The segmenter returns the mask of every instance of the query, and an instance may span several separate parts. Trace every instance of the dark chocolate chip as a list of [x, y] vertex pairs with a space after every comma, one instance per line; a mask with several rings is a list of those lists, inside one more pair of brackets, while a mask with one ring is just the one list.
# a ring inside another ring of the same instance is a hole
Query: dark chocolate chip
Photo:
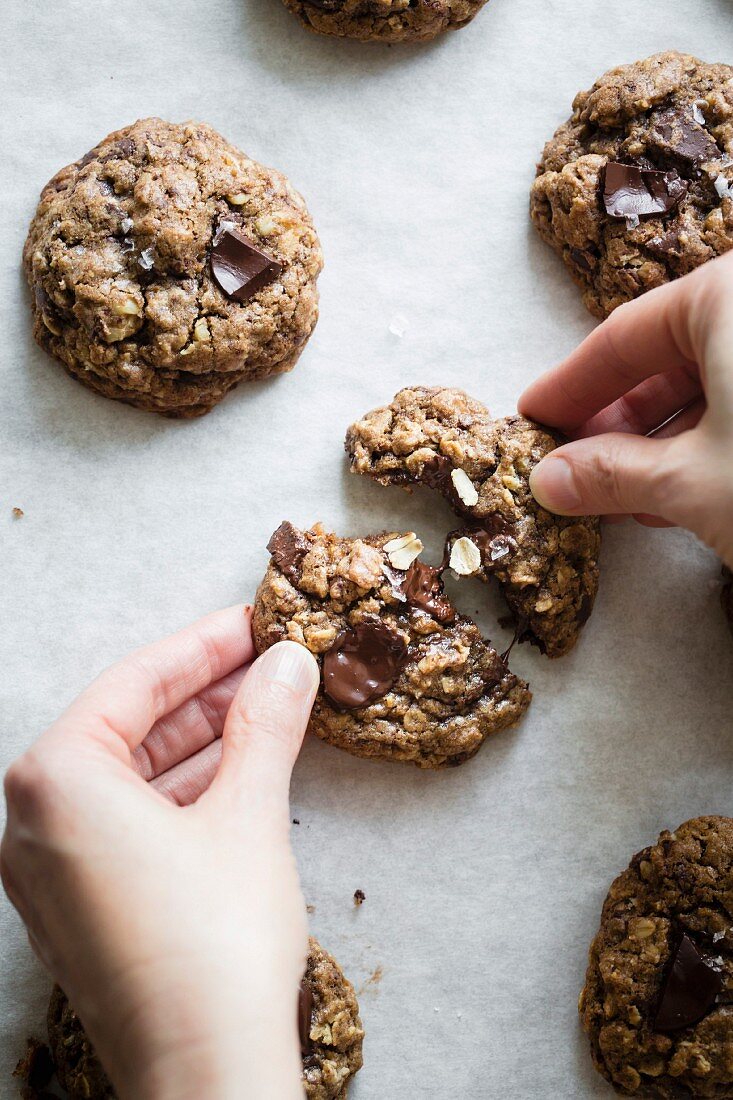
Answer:
[[309, 549], [309, 544], [305, 536], [288, 521], [284, 521], [274, 533], [267, 544], [267, 548], [281, 572], [291, 580], [299, 580], [302, 562]]
[[359, 622], [355, 627], [341, 631], [323, 659], [323, 683], [325, 693], [336, 706], [344, 710], [356, 710], [369, 705], [387, 693], [402, 669], [407, 655], [407, 644], [402, 636], [377, 619]]
[[302, 979], [299, 990], [298, 1013], [298, 1022], [301, 1050], [301, 1055], [305, 1057], [312, 1052], [312, 1042], [310, 1035], [313, 1007], [313, 995], [309, 986]]
[[610, 217], [621, 219], [639, 217], [658, 216], [669, 212], [675, 208], [687, 191], [687, 184], [675, 171], [665, 172], [654, 171], [627, 164], [611, 161], [606, 166], [602, 176], [602, 193], [605, 210]]
[[428, 613], [439, 622], [448, 623], [455, 621], [456, 612], [445, 593], [441, 576], [444, 566], [437, 569], [415, 559], [408, 569], [401, 587], [404, 597], [408, 603]]
[[448, 494], [453, 487], [451, 477], [453, 465], [445, 456], [436, 454], [424, 464], [420, 478], [425, 485]]
[[691, 1026], [703, 1019], [713, 1008], [723, 985], [722, 976], [701, 957], [691, 940], [684, 934], [670, 962], [663, 983], [662, 991], [654, 1022], [654, 1029], [664, 1031], [677, 1030]]
[[594, 269], [596, 265], [597, 257], [592, 253], [586, 250], [573, 247], [570, 250], [570, 256], [576, 266], [587, 273], [591, 273]]
[[221, 227], [214, 238], [211, 255], [211, 268], [214, 279], [225, 294], [236, 301], [245, 302], [265, 286], [276, 280], [283, 270], [282, 264], [263, 252], [238, 230], [232, 227]]
[[721, 155], [721, 151], [704, 126], [694, 119], [691, 106], [688, 114], [683, 114], [679, 109], [669, 108], [653, 115], [651, 120], [652, 124], [649, 139], [651, 144], [667, 156], [680, 161], [686, 166], [697, 168], [704, 162], [719, 159]]

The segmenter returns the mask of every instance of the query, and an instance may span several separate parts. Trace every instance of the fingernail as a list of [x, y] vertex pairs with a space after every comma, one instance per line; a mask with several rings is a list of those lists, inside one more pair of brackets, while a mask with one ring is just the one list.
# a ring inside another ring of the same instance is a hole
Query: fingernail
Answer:
[[576, 484], [572, 467], [563, 457], [550, 455], [542, 460], [530, 475], [530, 488], [534, 497], [543, 508], [556, 513], [573, 512], [581, 508], [582, 502]]
[[284, 641], [276, 644], [259, 657], [255, 663], [256, 674], [270, 681], [287, 686], [300, 695], [310, 697], [316, 690], [319, 680], [318, 664], [306, 648], [293, 641]]

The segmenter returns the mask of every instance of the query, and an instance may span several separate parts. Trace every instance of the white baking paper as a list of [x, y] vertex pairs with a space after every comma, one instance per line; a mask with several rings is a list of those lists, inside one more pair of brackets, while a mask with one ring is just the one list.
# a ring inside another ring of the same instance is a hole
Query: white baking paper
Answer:
[[[710, 60], [733, 61], [731, 1], [491, 0], [472, 25], [429, 46], [392, 48], [323, 39], [307, 34], [277, 0], [1, 0], [0, 85], [2, 89], [0, 507], [0, 764], [10, 762], [105, 664], [219, 606], [251, 597], [267, 563], [266, 541], [283, 517], [304, 525], [319, 519], [344, 534], [414, 528], [435, 554], [451, 514], [429, 495], [387, 490], [347, 475], [341, 441], [349, 421], [411, 382], [456, 384], [507, 414], [528, 381], [571, 349], [593, 326], [570, 279], [529, 225], [528, 192], [542, 144], [569, 113], [572, 96], [608, 68], [674, 46]], [[554, 663], [523, 646], [512, 661], [531, 681], [536, 698], [521, 728], [495, 737], [470, 764], [438, 774], [358, 760], [315, 740], [305, 746], [293, 780], [293, 838], [314, 930], [358, 987], [366, 1029], [365, 1066], [350, 1094], [357, 1100], [547, 1100], [611, 1096], [592, 1068], [575, 1012], [587, 951], [610, 879], [660, 831], [696, 814], [731, 811], [733, 645], [719, 607], [719, 565], [686, 533], [629, 527], [606, 530], [599, 601], [576, 652]], [[200, 422], [175, 423], [96, 397], [71, 380], [32, 343], [19, 255], [39, 190], [56, 170], [137, 117], [156, 114], [172, 120], [203, 118], [255, 158], [284, 170], [309, 203], [325, 249], [321, 321], [293, 375], [240, 389]], [[0, 1096], [15, 1095], [9, 1075], [28, 1032], [41, 1032], [48, 987], [12, 908], [0, 905], [2, 965]], [[475, 582], [461, 582], [460, 600], [500, 642], [500, 603]], [[367, 895], [360, 909], [351, 902], [357, 887]]]

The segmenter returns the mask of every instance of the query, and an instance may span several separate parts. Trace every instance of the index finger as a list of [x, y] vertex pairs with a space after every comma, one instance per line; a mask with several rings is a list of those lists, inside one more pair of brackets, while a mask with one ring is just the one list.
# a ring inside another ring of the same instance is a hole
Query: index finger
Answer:
[[209, 615], [172, 635], [136, 651], [104, 671], [70, 706], [51, 728], [48, 735], [73, 734], [101, 740], [127, 763], [130, 753], [141, 743], [156, 721], [208, 686], [252, 659], [254, 652], [251, 630], [251, 607], [237, 605]]
[[646, 379], [676, 369], [692, 369], [696, 362], [703, 368], [712, 313], [721, 307], [733, 284], [733, 255], [728, 255], [704, 265], [690, 275], [652, 291], [618, 309], [590, 335], [562, 364], [546, 373], [528, 387], [520, 399], [518, 408], [522, 414], [553, 426], [572, 431]]

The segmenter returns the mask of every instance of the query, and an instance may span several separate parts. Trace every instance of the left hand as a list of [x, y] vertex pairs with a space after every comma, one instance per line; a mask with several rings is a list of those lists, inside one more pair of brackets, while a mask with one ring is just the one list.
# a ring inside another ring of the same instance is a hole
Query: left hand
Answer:
[[253, 663], [249, 608], [238, 606], [212, 615], [175, 635], [139, 651], [104, 672], [8, 771], [5, 787], [8, 806], [7, 827], [0, 854], [4, 886], [26, 924], [33, 949], [69, 995], [121, 1100], [232, 1100], [242, 1096], [302, 1100], [301, 1067], [297, 1029], [298, 989], [308, 950], [305, 910], [289, 840], [289, 784], [319, 680], [316, 662], [305, 648], [290, 642], [278, 643]]

